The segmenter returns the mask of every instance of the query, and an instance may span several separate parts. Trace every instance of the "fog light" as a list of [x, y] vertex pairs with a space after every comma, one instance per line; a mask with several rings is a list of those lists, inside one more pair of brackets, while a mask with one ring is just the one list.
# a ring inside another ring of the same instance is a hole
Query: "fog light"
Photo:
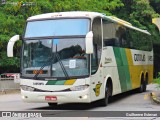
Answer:
[[83, 95], [85, 96], [80, 96], [79, 98], [83, 99], [87, 99], [88, 97], [88, 95]]
[[22, 96], [22, 99], [27, 99], [29, 97], [26, 96]]

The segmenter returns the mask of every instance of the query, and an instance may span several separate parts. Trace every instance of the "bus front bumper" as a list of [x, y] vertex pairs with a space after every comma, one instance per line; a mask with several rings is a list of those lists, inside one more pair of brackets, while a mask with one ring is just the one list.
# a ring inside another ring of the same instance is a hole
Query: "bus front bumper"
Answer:
[[91, 102], [90, 98], [89, 89], [84, 90], [80, 91], [76, 91], [62, 92], [35, 92], [25, 91], [21, 89], [22, 100], [25, 102], [33, 102], [38, 103], [36, 102], [43, 103], [89, 103]]

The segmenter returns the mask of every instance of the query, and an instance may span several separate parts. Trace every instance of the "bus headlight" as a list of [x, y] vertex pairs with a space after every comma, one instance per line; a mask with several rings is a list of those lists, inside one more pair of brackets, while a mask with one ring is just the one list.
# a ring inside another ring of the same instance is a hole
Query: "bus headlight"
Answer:
[[25, 91], [34, 91], [35, 89], [35, 88], [27, 86], [23, 86], [25, 85], [21, 86], [21, 89]]
[[89, 86], [90, 85], [82, 85], [78, 86], [75, 86], [69, 89], [72, 91], [79, 91], [87, 89]]

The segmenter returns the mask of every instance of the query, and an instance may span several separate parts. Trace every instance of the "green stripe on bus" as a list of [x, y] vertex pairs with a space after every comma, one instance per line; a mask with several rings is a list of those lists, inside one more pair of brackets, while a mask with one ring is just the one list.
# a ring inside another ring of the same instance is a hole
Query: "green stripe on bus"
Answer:
[[58, 80], [60, 81], [54, 80], [50, 80], [45, 84], [48, 85], [65, 85], [63, 84], [67, 81], [65, 80]]
[[65, 85], [63, 84], [67, 81], [65, 80], [60, 80], [56, 82], [56, 85]]
[[126, 79], [127, 89], [130, 90], [132, 89], [130, 73], [128, 63], [126, 52], [124, 48], [121, 48], [121, 54], [124, 68]]
[[113, 47], [114, 52], [117, 64], [117, 67], [120, 81], [121, 87], [122, 92], [126, 91], [130, 89], [131, 89], [131, 85], [130, 74], [128, 66], [128, 63], [125, 50], [124, 48], [119, 48]]
[[122, 57], [121, 59], [121, 54], [119, 53], [121, 53], [119, 48], [113, 47], [114, 52], [116, 60], [118, 72], [121, 86], [121, 91], [124, 92], [127, 88], [126, 83], [125, 79], [126, 80], [124, 71], [122, 65], [123, 67]]
[[48, 85], [73, 85], [75, 83], [76, 79], [70, 79], [68, 80], [50, 80], [45, 84]]
[[55, 85], [57, 81], [53, 80], [49, 80], [46, 84], [47, 85]]

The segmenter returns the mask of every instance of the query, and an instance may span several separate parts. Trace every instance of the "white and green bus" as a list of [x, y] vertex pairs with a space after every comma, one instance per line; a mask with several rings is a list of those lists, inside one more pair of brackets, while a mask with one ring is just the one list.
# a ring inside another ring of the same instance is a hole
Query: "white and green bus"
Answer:
[[112, 16], [107, 16], [103, 14], [95, 12], [89, 12], [76, 11], [72, 12], [62, 12], [42, 14], [30, 17], [27, 20], [25, 31], [23, 36], [15, 35], [10, 40], [7, 47], [7, 53], [9, 57], [13, 57], [13, 49], [14, 43], [21, 38], [23, 42], [21, 56], [21, 80], [20, 82], [22, 99], [26, 102], [40, 102], [47, 103], [52, 106], [62, 103], [90, 103], [99, 100], [101, 105], [106, 106], [108, 103], [108, 97], [137, 88], [140, 92], [146, 91], [146, 85], [152, 82], [153, 74], [153, 53], [151, 37], [150, 33], [145, 30], [142, 30], [133, 26], [129, 23], [125, 21]]

